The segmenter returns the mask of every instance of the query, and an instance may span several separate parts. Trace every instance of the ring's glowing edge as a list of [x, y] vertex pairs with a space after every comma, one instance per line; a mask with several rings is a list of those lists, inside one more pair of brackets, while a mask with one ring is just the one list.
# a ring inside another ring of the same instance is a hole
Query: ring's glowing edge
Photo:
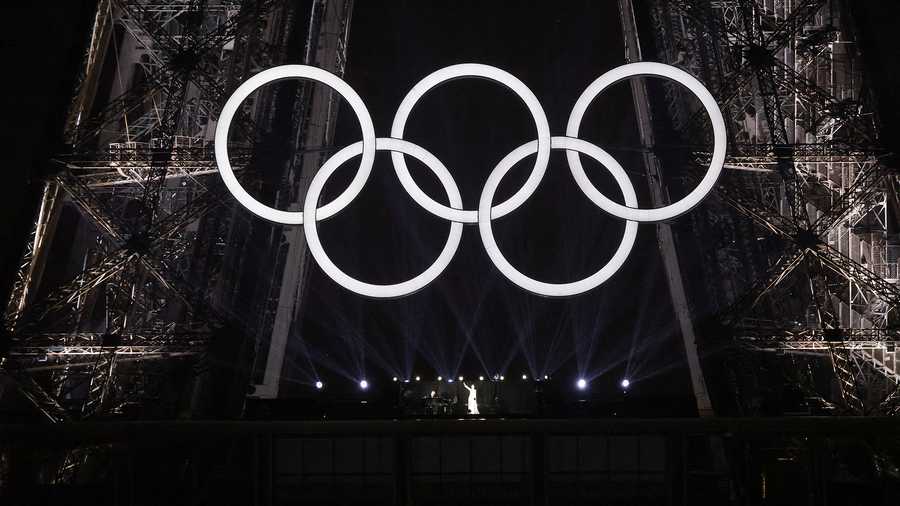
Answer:
[[[324, 250], [317, 232], [317, 213], [316, 206], [325, 183], [340, 166], [351, 158], [363, 152], [363, 142], [358, 142], [341, 150], [328, 159], [311, 181], [304, 203], [303, 212], [308, 216], [315, 217], [306, 221], [304, 231], [310, 253], [328, 277], [350, 291], [373, 298], [396, 298], [411, 294], [423, 288], [439, 276], [449, 264], [455, 254], [461, 239], [463, 224], [458, 222], [452, 222], [446, 244], [436, 260], [423, 272], [411, 279], [400, 283], [385, 285], [365, 283], [349, 276], [335, 265]], [[419, 146], [400, 139], [378, 138], [376, 142], [376, 149], [405, 153], [418, 159], [434, 172], [444, 187], [451, 205], [458, 208], [462, 208], [462, 200], [457, 186], [451, 174], [435, 156]]]
[[727, 145], [725, 121], [714, 98], [700, 81], [681, 69], [668, 65], [652, 62], [638, 62], [621, 66], [608, 71], [590, 84], [578, 99], [570, 115], [565, 136], [577, 138], [581, 122], [587, 108], [593, 99], [608, 87], [622, 80], [637, 76], [658, 76], [674, 80], [687, 88], [698, 97], [710, 117], [714, 136], [714, 147], [709, 169], [696, 188], [680, 200], [663, 207], [651, 209], [640, 209], [633, 205], [623, 206], [607, 198], [596, 189], [587, 177], [581, 164], [579, 154], [573, 150], [566, 153], [572, 174], [580, 188], [595, 204], [608, 213], [622, 219], [643, 222], [657, 222], [671, 219], [687, 212], [700, 203], [711, 191], [721, 172], [724, 163]]
[[338, 77], [322, 69], [305, 65], [284, 65], [268, 69], [253, 76], [239, 86], [226, 102], [222, 109], [216, 129], [214, 142], [216, 163], [224, 183], [233, 196], [246, 208], [261, 218], [274, 222], [293, 225], [303, 224], [303, 213], [278, 210], [263, 204], [250, 195], [240, 184], [236, 178], [230, 163], [227, 146], [230, 126], [242, 102], [254, 91], [266, 84], [285, 79], [296, 78], [317, 81], [330, 87], [340, 94], [348, 102], [358, 118], [362, 132], [362, 159], [357, 173], [346, 190], [328, 204], [318, 210], [318, 219], [325, 219], [341, 211], [360, 193], [371, 171], [375, 155], [375, 136], [374, 125], [365, 104], [359, 96], [348, 84]]
[[[523, 185], [515, 194], [492, 210], [492, 216], [497, 217], [504, 216], [520, 206], [533, 194], [543, 177], [549, 162], [550, 150], [550, 129], [546, 115], [538, 99], [524, 83], [507, 72], [495, 67], [481, 64], [468, 63], [445, 67], [425, 77], [410, 90], [399, 106], [394, 118], [391, 131], [391, 137], [399, 139], [403, 138], [406, 122], [415, 105], [431, 89], [449, 80], [472, 77], [490, 80], [505, 86], [515, 93], [525, 104], [534, 120], [537, 131], [537, 157], [533, 170]], [[410, 174], [402, 153], [394, 151], [391, 155], [395, 170], [402, 185], [409, 195], [426, 211], [450, 221], [469, 223], [477, 223], [477, 211], [471, 210], [453, 209], [438, 202], [427, 195], [416, 183]]]
[[[567, 283], [550, 283], [538, 281], [525, 275], [513, 267], [505, 258], [497, 245], [493, 235], [491, 221], [494, 217], [490, 210], [493, 197], [497, 187], [504, 176], [516, 163], [537, 150], [537, 141], [532, 141], [514, 150], [498, 163], [487, 179], [479, 201], [478, 216], [478, 224], [482, 242], [489, 257], [500, 272], [518, 286], [533, 293], [549, 297], [565, 297], [580, 294], [595, 288], [607, 280], [623, 265], [631, 251], [636, 237], [638, 224], [634, 221], [627, 221], [622, 241], [610, 260], [598, 271], [584, 279]], [[552, 137], [551, 145], [553, 149], [567, 149], [586, 154], [603, 164], [612, 175], [622, 191], [626, 205], [637, 206], [637, 198], [633, 187], [625, 171], [615, 159], [603, 150], [595, 145], [579, 139], [564, 137]]]

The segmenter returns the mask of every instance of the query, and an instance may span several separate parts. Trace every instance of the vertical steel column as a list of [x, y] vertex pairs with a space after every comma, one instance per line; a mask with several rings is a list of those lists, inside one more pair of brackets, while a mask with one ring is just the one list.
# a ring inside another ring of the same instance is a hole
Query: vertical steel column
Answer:
[[[256, 385], [252, 396], [263, 398], [277, 398], [289, 335], [295, 320], [301, 308], [303, 296], [303, 283], [306, 276], [307, 256], [305, 236], [301, 227], [291, 227], [284, 231], [283, 240], [287, 247], [285, 266], [281, 276], [276, 309], [268, 347], [262, 384]], [[303, 63], [323, 68], [340, 76], [343, 70], [352, 5], [351, 0], [337, 0], [333, 1], [317, 0], [313, 5], [309, 31], [307, 53]], [[304, 147], [319, 147], [331, 144], [336, 122], [338, 95], [331, 90], [321, 94], [311, 90], [309, 102], [303, 106], [309, 109], [312, 122], [300, 128], [295, 144], [302, 154], [295, 163], [300, 174], [289, 179], [299, 190], [289, 208], [298, 211], [301, 207], [306, 187], [323, 161], [324, 153], [320, 151], [303, 152]]]
[[[663, 259], [667, 282], [675, 313], [678, 320], [683, 340], [698, 412], [703, 417], [714, 415], [699, 357], [693, 323], [681, 274], [679, 261], [673, 234], [669, 225], [665, 223], [657, 223], [657, 232], [659, 248]], [[652, 124], [652, 118], [646, 86], [642, 77], [630, 80], [642, 144], [644, 161], [654, 207], [661, 207], [668, 204], [667, 192], [663, 186], [662, 173], [659, 162], [652, 150], [655, 142]], [[639, 39], [631, 0], [619, 0], [620, 13], [625, 41], [626, 61], [638, 61], [642, 59]]]

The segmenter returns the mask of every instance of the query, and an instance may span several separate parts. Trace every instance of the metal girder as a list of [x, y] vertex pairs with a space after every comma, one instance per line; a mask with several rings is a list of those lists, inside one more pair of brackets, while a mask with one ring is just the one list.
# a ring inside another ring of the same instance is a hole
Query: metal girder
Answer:
[[796, 223], [789, 218], [780, 214], [776, 210], [762, 204], [754, 195], [737, 185], [727, 185], [721, 184], [716, 189], [716, 194], [735, 209], [758, 225], [787, 240], [794, 240], [800, 230]]
[[[158, 257], [165, 248], [165, 240], [170, 238], [187, 224], [192, 222], [222, 202], [220, 192], [207, 192], [155, 223], [153, 229], [146, 231], [140, 251], [136, 249], [121, 236], [118, 227], [105, 228], [121, 246], [68, 282], [56, 288], [44, 297], [25, 309], [27, 315], [26, 320], [33, 326], [50, 314], [65, 308], [77, 299], [98, 287], [136, 261], [153, 275], [164, 287], [174, 291], [181, 300], [190, 306], [200, 299], [194, 288], [173, 275], [173, 271]], [[87, 214], [92, 217], [100, 213], [86, 202], [92, 202], [86, 199], [79, 201], [79, 208], [91, 209]]]
[[30, 346], [18, 347], [10, 353], [10, 357], [37, 357], [41, 359], [64, 359], [86, 357], [112, 353], [116, 355], [129, 356], [167, 355], [178, 354], [201, 354], [209, 342], [204, 340], [190, 343], [178, 343], [174, 344], [164, 343], [153, 345], [131, 345], [105, 346], [100, 345], [92, 346], [54, 346], [50, 347]]
[[[117, 146], [105, 152], [61, 156], [60, 161], [65, 164], [72, 175], [94, 192], [130, 185], [140, 186], [153, 168], [153, 160], [166, 155], [148, 144], [133, 143], [129, 146]], [[168, 154], [166, 180], [186, 179], [196, 184], [199, 176], [210, 175], [218, 172], [212, 147], [178, 147], [176, 138], [176, 146], [172, 148]], [[239, 171], [250, 162], [252, 151], [248, 149], [229, 148], [230, 160], [235, 170]]]
[[68, 411], [60, 405], [56, 397], [47, 392], [40, 384], [36, 382], [33, 376], [23, 371], [0, 366], [0, 377], [6, 376], [12, 381], [27, 400], [32, 403], [39, 412], [48, 420], [55, 423], [69, 421], [71, 417]]
[[100, 412], [103, 408], [104, 402], [108, 402], [108, 396], [114, 374], [117, 360], [117, 355], [114, 350], [110, 350], [102, 352], [96, 356], [94, 364], [90, 372], [90, 380], [88, 384], [88, 394], [86, 399], [82, 406], [81, 415], [82, 418], [88, 418]]
[[[828, 27], [804, 30], [823, 7], [832, 17], [841, 6], [822, 0], [807, 0], [773, 5], [759, 0], [708, 1], [704, 0], [659, 0], [669, 13], [657, 18], [662, 33], [673, 33], [697, 50], [701, 69], [694, 71], [705, 76], [723, 110], [728, 110], [737, 139], [725, 164], [731, 179], [720, 183], [717, 194], [740, 213], [784, 242], [778, 260], [741, 296], [718, 315], [740, 342], [755, 349], [820, 354], [831, 361], [844, 406], [861, 414], [873, 399], [862, 399], [856, 385], [870, 374], [889, 379], [898, 378], [895, 367], [878, 358], [889, 346], [869, 335], [878, 331], [846, 328], [850, 325], [886, 325], [900, 301], [900, 288], [871, 269], [892, 260], [876, 255], [875, 246], [887, 236], [886, 180], [894, 175], [883, 161], [884, 150], [875, 144], [873, 115], [863, 109], [856, 64], [835, 62], [840, 50], [814, 40], [846, 40], [841, 36], [828, 36]], [[746, 318], [765, 293], [784, 282], [802, 263], [803, 291], [808, 290], [811, 304], [804, 315], [783, 316], [774, 308], [772, 320]], [[678, 112], [679, 124], [696, 129], [702, 127], [705, 113], [695, 107], [691, 113]], [[794, 325], [818, 327], [805, 332], [831, 332], [826, 340], [822, 334], [788, 339]], [[701, 165], [709, 161], [709, 154], [698, 150], [693, 158]], [[824, 83], [821, 79], [823, 63], [834, 67]], [[681, 19], [669, 25], [665, 16], [673, 14]], [[776, 173], [782, 178], [780, 188], [771, 183]], [[670, 51], [679, 44], [663, 44]], [[692, 60], [679, 56], [689, 66]]]
[[738, 325], [757, 305], [764, 296], [790, 276], [793, 272], [803, 261], [805, 256], [803, 251], [799, 250], [785, 251], [775, 263], [767, 269], [766, 276], [758, 279], [753, 284], [742, 296], [716, 315], [716, 319], [728, 326]]
[[900, 288], [895, 284], [887, 281], [867, 268], [849, 258], [839, 251], [827, 244], [821, 244], [815, 251], [816, 256], [820, 259], [825, 266], [858, 283], [877, 296], [891, 307], [900, 307]]
[[791, 14], [782, 21], [769, 36], [765, 38], [764, 46], [770, 48], [779, 48], [787, 46], [795, 35], [800, 32], [805, 24], [811, 20], [826, 3], [827, 0], [801, 0], [799, 4], [795, 6]]
[[77, 299], [84, 296], [114, 276], [129, 263], [136, 259], [137, 253], [124, 249], [119, 249], [83, 271], [77, 276], [68, 282], [56, 288], [44, 297], [25, 307], [15, 319], [17, 323], [13, 333], [23, 332], [27, 333], [50, 315], [73, 304]]
[[50, 239], [47, 235], [54, 229], [61, 208], [60, 189], [59, 185], [51, 180], [44, 184], [39, 210], [27, 242], [25, 250], [17, 271], [10, 297], [4, 315], [4, 327], [7, 333], [12, 333], [23, 310], [33, 297], [33, 293], [43, 275], [43, 267], [46, 262]]
[[862, 173], [857, 175], [854, 181], [824, 213], [816, 219], [813, 226], [820, 234], [832, 229], [845, 219], [858, 207], [867, 205], [874, 195], [880, 188], [889, 172], [888, 168], [883, 164], [877, 161], [864, 167]]
[[[147, 49], [156, 63], [154, 72], [147, 73], [148, 81], [127, 90], [120, 96], [115, 98], [99, 112], [81, 121], [79, 131], [72, 136], [77, 139], [76, 149], [84, 146], [91, 141], [111, 122], [140, 110], [154, 111], [156, 107], [156, 98], [162, 95], [167, 98], [176, 93], [171, 89], [173, 82], [181, 77], [186, 81], [179, 87], [186, 87], [189, 82], [202, 91], [212, 103], [219, 103], [224, 99], [226, 91], [206, 74], [216, 70], [218, 61], [204, 62], [204, 58], [218, 58], [219, 55], [210, 55], [211, 51], [236, 37], [245, 24], [259, 19], [261, 14], [278, 2], [269, 0], [244, 4], [243, 11], [205, 36], [199, 37], [192, 34], [187, 41], [180, 40], [176, 43], [164, 33], [164, 28], [154, 21], [153, 12], [144, 10], [139, 2], [117, 1], [120, 20], [124, 13], [125, 25], [138, 42]], [[235, 128], [253, 131], [248, 119], [239, 115], [235, 123]], [[136, 16], [130, 8], [138, 11]], [[209, 115], [214, 115], [214, 111], [208, 111]], [[177, 110], [181, 112], [181, 103]]]
[[[99, 123], [77, 117], [73, 137], [78, 147], [90, 142], [109, 117], [153, 103], [154, 108], [162, 106], [153, 129], [158, 136], [148, 143], [146, 152], [63, 155], [57, 165], [62, 168], [52, 181], [53, 188], [61, 188], [109, 241], [104, 253], [77, 276], [35, 302], [27, 298], [27, 282], [34, 282], [31, 271], [33, 253], [27, 251], [22, 266], [23, 288], [14, 292], [5, 321], [13, 344], [5, 359], [5, 365], [27, 397], [53, 422], [66, 418], [67, 412], [55, 399], [62, 394], [63, 384], [57, 379], [49, 392], [30, 374], [49, 370], [56, 378], [65, 378], [73, 367], [87, 373], [89, 394], [80, 409], [81, 416], [89, 417], [107, 410], [118, 363], [204, 354], [208, 339], [175, 340], [170, 333], [165, 339], [138, 339], [126, 330], [133, 326], [131, 314], [142, 313], [135, 321], [150, 323], [158, 303], [137, 297], [149, 273], [157, 290], [162, 289], [166, 299], [181, 299], [188, 315], [215, 322], [226, 318], [207, 306], [203, 289], [187, 283], [170, 262], [189, 254], [193, 235], [183, 235], [183, 230], [222, 201], [220, 191], [209, 191], [194, 176], [212, 172], [214, 163], [210, 148], [188, 142], [188, 148], [180, 145], [178, 133], [184, 119], [189, 85], [198, 89], [213, 101], [224, 98], [225, 88], [206, 72], [220, 72], [212, 62], [178, 60], [180, 57], [196, 57], [236, 37], [247, 21], [257, 19], [273, 1], [245, 5], [244, 15], [236, 15], [206, 34], [185, 33], [186, 37], [177, 40], [162, 31], [139, 33], [137, 37], [168, 52], [153, 51], [154, 58], [166, 54], [165, 66], [157, 64], [146, 85], [132, 88], [101, 111]], [[99, 334], [68, 333], [54, 344], [36, 330], [53, 327], [51, 317], [101, 286], [105, 286], [106, 332]], [[115, 185], [132, 185], [134, 201], [142, 203], [138, 218], [127, 223], [94, 190]], [[200, 190], [200, 196], [189, 196], [184, 206], [164, 215], [160, 204], [164, 185], [174, 177], [192, 179], [191, 193]], [[100, 73], [98, 49], [101, 45], [92, 43], [87, 68]], [[250, 159], [248, 148], [232, 149], [232, 158], [240, 167]], [[133, 35], [141, 29], [138, 18], [119, 19]], [[43, 212], [36, 222], [36, 246], [46, 238], [40, 231], [46, 219]], [[109, 11], [98, 15], [108, 29], [112, 6], [103, 2], [100, 7]], [[182, 10], [182, 6], [168, 5], [170, 20]], [[84, 87], [79, 96], [84, 103], [92, 101]], [[137, 9], [156, 8], [144, 3]], [[88, 165], [100, 160], [100, 167]], [[85, 79], [96, 81], [96, 74]], [[246, 117], [238, 121], [247, 126]], [[185, 25], [187, 31], [197, 28]]]
[[838, 390], [844, 404], [849, 411], [856, 414], [864, 414], [865, 406], [857, 391], [857, 385], [856, 376], [851, 358], [851, 352], [833, 346], [830, 350], [831, 363], [838, 383]]
[[125, 226], [121, 224], [115, 214], [80, 180], [72, 175], [70, 171], [63, 169], [55, 178], [56, 182], [65, 190], [72, 201], [78, 204], [78, 208], [89, 217], [93, 224], [107, 236], [114, 241], [120, 243], [126, 240], [129, 234]]

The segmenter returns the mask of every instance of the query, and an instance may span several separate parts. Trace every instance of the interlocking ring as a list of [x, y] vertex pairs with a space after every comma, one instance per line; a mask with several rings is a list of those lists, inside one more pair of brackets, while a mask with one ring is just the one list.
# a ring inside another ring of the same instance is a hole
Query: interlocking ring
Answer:
[[[411, 89], [399, 106], [392, 125], [391, 137], [399, 139], [403, 137], [406, 121], [416, 103], [429, 91], [436, 86], [449, 80], [472, 77], [490, 80], [505, 86], [514, 92], [524, 103], [533, 117], [537, 131], [537, 156], [533, 170], [521, 188], [505, 202], [492, 209], [492, 216], [501, 217], [521, 206], [533, 193], [542, 179], [549, 162], [551, 138], [549, 123], [539, 101], [527, 86], [509, 73], [488, 65], [476, 64], [460, 64], [443, 68], [429, 75]], [[478, 223], [477, 211], [471, 211], [452, 209], [436, 201], [423, 192], [410, 175], [402, 153], [393, 151], [391, 155], [396, 174], [405, 190], [421, 207], [435, 215], [450, 221], [457, 221], [465, 223]]]
[[713, 96], [698, 80], [686, 72], [673, 66], [651, 62], [639, 62], [624, 65], [608, 71], [589, 85], [576, 102], [570, 115], [566, 132], [567, 137], [577, 138], [581, 122], [588, 106], [605, 88], [630, 77], [648, 75], [668, 78], [682, 84], [698, 97], [710, 117], [714, 136], [714, 150], [707, 173], [695, 189], [679, 201], [660, 208], [650, 209], [641, 209], [630, 206], [624, 206], [612, 201], [600, 193], [592, 184], [584, 172], [578, 152], [570, 150], [566, 153], [570, 169], [578, 185], [591, 201], [607, 213], [621, 219], [643, 222], [658, 222], [668, 220], [684, 214], [700, 203], [712, 189], [720, 174], [724, 163], [726, 148], [726, 128], [722, 114]]
[[[626, 225], [621, 243], [608, 263], [595, 273], [581, 280], [567, 283], [550, 283], [538, 281], [523, 274], [512, 266], [501, 253], [493, 235], [491, 221], [495, 217], [491, 211], [491, 205], [497, 187], [502, 179], [515, 164], [538, 149], [536, 141], [532, 141], [514, 150], [498, 163], [489, 176], [482, 191], [478, 208], [478, 224], [482, 242], [490, 259], [501, 272], [506, 277], [519, 286], [533, 293], [549, 297], [565, 297], [579, 294], [595, 288], [604, 282], [622, 266], [630, 253], [637, 234], [637, 222], [629, 220]], [[551, 144], [552, 149], [565, 149], [586, 154], [604, 165], [614, 177], [622, 192], [627, 205], [637, 206], [637, 199], [634, 189], [623, 168], [613, 157], [595, 145], [579, 139], [564, 137], [552, 137]]]
[[357, 93], [342, 79], [322, 69], [305, 65], [284, 65], [268, 69], [255, 75], [240, 85], [226, 102], [221, 111], [215, 134], [215, 156], [219, 172], [227, 188], [242, 205], [261, 218], [278, 223], [294, 225], [303, 224], [303, 213], [277, 210], [259, 202], [244, 189], [236, 178], [230, 163], [227, 147], [230, 125], [241, 103], [254, 91], [266, 84], [291, 78], [308, 79], [327, 85], [337, 92], [348, 102], [358, 118], [362, 132], [362, 159], [357, 173], [346, 190], [328, 204], [318, 210], [317, 215], [319, 219], [325, 219], [336, 214], [345, 208], [361, 191], [373, 167], [376, 148], [374, 124], [364, 103]]
[[[442, 273], [454, 256], [460, 242], [464, 223], [477, 224], [488, 257], [503, 275], [525, 290], [548, 297], [565, 297], [580, 294], [597, 287], [611, 277], [625, 262], [634, 244], [638, 222], [657, 222], [675, 218], [691, 210], [709, 194], [722, 171], [726, 148], [724, 119], [713, 97], [697, 79], [680, 69], [659, 63], [641, 62], [621, 66], [602, 75], [587, 87], [573, 107], [564, 137], [551, 137], [547, 118], [538, 100], [526, 85], [509, 73], [492, 66], [477, 64], [461, 64], [443, 68], [422, 79], [405, 97], [395, 115], [390, 138], [376, 138], [372, 121], [362, 100], [350, 86], [338, 77], [318, 68], [301, 65], [287, 65], [266, 70], [244, 82], [228, 100], [222, 110], [215, 135], [215, 156], [223, 181], [238, 201], [256, 215], [273, 222], [293, 225], [302, 223], [310, 252], [327, 276], [350, 291], [374, 298], [393, 298], [408, 295], [425, 287]], [[251, 93], [267, 83], [289, 78], [311, 79], [330, 86], [348, 101], [360, 121], [363, 140], [338, 151], [327, 160], [314, 176], [305, 198], [302, 212], [281, 211], [260, 203], [240, 186], [228, 160], [227, 143], [229, 126], [240, 104]], [[646, 75], [668, 78], [685, 86], [699, 98], [710, 117], [714, 136], [714, 150], [708, 171], [697, 187], [677, 202], [655, 209], [639, 209], [634, 188], [620, 164], [600, 147], [576, 137], [585, 112], [594, 98], [611, 85], [629, 77]], [[570, 170], [582, 192], [604, 212], [627, 222], [619, 247], [609, 261], [595, 273], [583, 279], [566, 283], [547, 283], [530, 278], [513, 267], [505, 258], [494, 240], [491, 221], [512, 212], [533, 194], [547, 169], [551, 149], [565, 149]], [[316, 222], [339, 213], [358, 195], [371, 172], [376, 150], [390, 151], [394, 169], [404, 189], [424, 210], [452, 222], [447, 240], [436, 260], [420, 274], [406, 281], [387, 285], [371, 284], [350, 277], [331, 261], [320, 242]], [[524, 103], [533, 117], [537, 131], [537, 139], [523, 144], [504, 157], [491, 172], [482, 190], [477, 210], [464, 210], [458, 187], [449, 170], [432, 154], [420, 146], [402, 139], [406, 122], [414, 106], [429, 90], [449, 80], [470, 77], [488, 79], [510, 88]], [[599, 161], [612, 175], [622, 192], [625, 204], [619, 204], [606, 197], [590, 182], [580, 162], [580, 153]], [[502, 179], [515, 164], [531, 154], [537, 154], [533, 169], [523, 186], [510, 198], [494, 207], [493, 200], [497, 187]], [[426, 195], [412, 178], [406, 165], [404, 154], [417, 158], [437, 176], [448, 197], [449, 207]], [[360, 165], [348, 188], [330, 203], [317, 208], [322, 189], [329, 178], [340, 166], [360, 154]]]
[[[462, 236], [462, 222], [452, 221], [447, 241], [441, 253], [431, 266], [417, 276], [404, 282], [387, 285], [370, 284], [354, 279], [339, 269], [326, 254], [318, 236], [316, 222], [318, 218], [316, 207], [323, 186], [336, 169], [351, 158], [363, 152], [363, 144], [358, 142], [340, 150], [330, 158], [325, 163], [312, 179], [304, 203], [304, 214], [316, 217], [305, 224], [304, 231], [311, 254], [326, 274], [337, 283], [356, 293], [375, 298], [396, 298], [411, 294], [423, 288], [440, 275], [449, 264], [455, 254]], [[436, 157], [418, 145], [400, 139], [378, 138], [376, 142], [376, 149], [408, 154], [423, 162], [438, 178], [445, 190], [451, 205], [457, 208], [462, 208], [462, 199], [455, 181], [450, 173]]]

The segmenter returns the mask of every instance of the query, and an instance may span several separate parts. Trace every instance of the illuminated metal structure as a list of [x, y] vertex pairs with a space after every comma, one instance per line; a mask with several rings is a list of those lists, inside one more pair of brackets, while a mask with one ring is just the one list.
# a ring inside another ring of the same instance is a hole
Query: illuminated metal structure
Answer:
[[[250, 366], [233, 360], [242, 384], [259, 383], [257, 395], [275, 396], [288, 326], [299, 303], [305, 243], [302, 235], [265, 228], [230, 209], [215, 169], [212, 145], [218, 110], [230, 92], [248, 76], [270, 66], [293, 62], [319, 65], [338, 75], [343, 73], [353, 0], [299, 2], [225, 0], [148, 2], [139, 0], [100, 0], [98, 4], [79, 88], [66, 125], [71, 151], [53, 158], [37, 216], [5, 314], [3, 339], [8, 345], [0, 370], [50, 421], [89, 419], [121, 414], [144, 418], [167, 418], [208, 411], [211, 379], [209, 357], [223, 352], [253, 357], [252, 342], [272, 343], [255, 354], [268, 359], [252, 369], [257, 377], [248, 379]], [[306, 85], [265, 90], [248, 99], [234, 121], [231, 160], [239, 174], [265, 152], [255, 142], [282, 121], [277, 111], [299, 120], [283, 140], [295, 150], [264, 174], [243, 182], [286, 208], [302, 194], [306, 165], [315, 169], [333, 134], [338, 99], [329, 91]], [[263, 271], [242, 263], [248, 258], [271, 260], [273, 267]], [[254, 235], [266, 238], [262, 246], [248, 253], [245, 238]], [[53, 243], [65, 243], [69, 259], [52, 256]], [[247, 308], [241, 313], [223, 313], [222, 307]], [[246, 299], [263, 301], [256, 305], [234, 303]], [[253, 268], [254, 281], [247, 282], [247, 268]]]
[[[853, 3], [839, 0], [656, 0], [649, 12], [658, 48], [657, 60], [685, 68], [709, 86], [726, 115], [732, 142], [718, 194], [736, 213], [720, 208], [697, 220], [698, 232], [717, 241], [708, 260], [710, 286], [718, 290], [717, 299], [724, 302], [704, 342], [714, 349], [729, 335], [744, 347], [786, 354], [783, 369], [811, 399], [839, 412], [897, 414], [900, 379], [896, 349], [900, 289], [897, 285], [896, 197], [890, 197], [897, 183], [896, 172], [888, 164], [878, 142], [877, 116], [866, 84], [860, 51], [851, 20]], [[665, 85], [668, 111], [676, 131], [684, 132], [685, 139], [705, 139], [703, 112], [674, 87]], [[815, 388], [812, 373], [823, 362], [833, 369], [836, 387], [834, 395]], [[700, 148], [693, 155], [701, 168], [710, 155]]]
[[[52, 421], [104, 418], [116, 414], [166, 418], [202, 413], [217, 360], [206, 360], [256, 342], [270, 343], [257, 351], [253, 396], [276, 397], [289, 327], [302, 297], [306, 246], [302, 227], [276, 232], [234, 208], [215, 176], [211, 142], [216, 106], [246, 77], [271, 66], [294, 62], [311, 63], [341, 75], [352, 2], [315, 0], [301, 13], [294, 2], [264, 1], [149, 2], [100, 0], [81, 86], [75, 99], [68, 129], [74, 149], [55, 158], [5, 318], [0, 373]], [[851, 0], [653, 0], [649, 14], [657, 38], [655, 59], [686, 68], [712, 91], [726, 116], [732, 142], [717, 192], [723, 206], [710, 199], [694, 213], [697, 235], [715, 241], [705, 262], [711, 298], [724, 301], [711, 326], [685, 298], [677, 256], [663, 256], [691, 371], [699, 412], [711, 406], [697, 352], [736, 342], [759, 353], [734, 355], [741, 361], [764, 357], [788, 362], [778, 369], [824, 406], [840, 412], [896, 414], [898, 402], [896, 303], [900, 300], [892, 215], [896, 178], [885, 161], [846, 11]], [[782, 482], [783, 489], [803, 489], [809, 503], [824, 504], [829, 494], [885, 489], [885, 475], [871, 474], [854, 489], [837, 454], [850, 436], [862, 434], [876, 451], [896, 441], [896, 420], [876, 417], [807, 418], [680, 420], [492, 420], [481, 423], [394, 421], [268, 424], [254, 422], [8, 425], [1, 432], [0, 477], [13, 460], [42, 477], [35, 497], [46, 497], [47, 484], [75, 484], [81, 469], [106, 471], [86, 488], [63, 487], [67, 500], [97, 501], [100, 486], [119, 498], [160, 490], [159, 503], [220, 501], [269, 504], [301, 491], [312, 500], [409, 504], [437, 499], [468, 504], [503, 494], [498, 502], [594, 504], [643, 490], [649, 503], [692, 504], [777, 502], [775, 473], [754, 475], [752, 455], [772, 455], [779, 475], [808, 463], [810, 477]], [[336, 97], [312, 87], [258, 93], [236, 120], [229, 158], [242, 184], [258, 195], [273, 191], [269, 175], [292, 190], [271, 197], [278, 209], [300, 210], [306, 182], [328, 156]], [[272, 136], [279, 113], [304, 120], [286, 135], [302, 170], [265, 160], [275, 173], [250, 180], [241, 169], [261, 161], [250, 130]], [[668, 115], [692, 145], [709, 133], [702, 109], [666, 84]], [[697, 455], [696, 435], [726, 442], [736, 469], [711, 472]], [[829, 394], [809, 374], [823, 364], [834, 370], [836, 392]], [[753, 388], [736, 374], [736, 392], [746, 414]], [[674, 252], [674, 229], [659, 224], [661, 249]], [[327, 454], [366, 463], [346, 475]], [[467, 495], [450, 496], [434, 483], [466, 484]], [[65, 455], [46, 467], [31, 457], [45, 450]], [[568, 384], [585, 395], [597, 385], [582, 378]], [[57, 241], [73, 252], [65, 262], [51, 254]], [[240, 447], [236, 458], [218, 459], [217, 449]], [[249, 378], [235, 378], [232, 390], [242, 397]], [[691, 153], [701, 168], [710, 155], [701, 148]], [[268, 248], [250, 248], [250, 236], [265, 237]], [[179, 495], [182, 481], [198, 489], [195, 496]], [[654, 185], [654, 206], [665, 196], [661, 185]], [[240, 307], [245, 313], [221, 315], [221, 307]], [[667, 150], [644, 150], [664, 159]]]
[[[216, 177], [212, 143], [219, 107], [239, 84], [261, 70], [286, 63], [312, 64], [340, 76], [343, 71], [352, 2], [315, 0], [303, 12], [293, 2], [220, 0], [155, 2], [100, 0], [82, 78], [67, 124], [72, 151], [55, 157], [4, 319], [4, 342], [10, 342], [1, 369], [48, 418], [57, 421], [146, 408], [162, 378], [183, 374], [195, 388], [187, 411], [200, 407], [209, 367], [205, 357], [220, 334], [247, 336], [231, 340], [236, 348], [264, 342], [253, 368], [254, 396], [275, 398], [290, 326], [301, 300], [307, 262], [304, 229], [271, 229], [234, 209]], [[878, 145], [877, 130], [845, 4], [838, 0], [655, 0], [649, 12], [659, 49], [653, 59], [685, 68], [712, 91], [724, 113], [732, 138], [725, 174], [716, 189], [723, 200], [756, 225], [716, 208], [693, 222], [698, 230], [718, 241], [709, 263], [724, 305], [718, 318], [731, 335], [750, 348], [781, 353], [803, 365], [819, 363], [808, 354], [829, 359], [839, 379], [837, 397], [817, 392], [801, 377], [798, 383], [827, 405], [841, 404], [851, 412], [897, 412], [896, 321], [898, 244], [892, 241], [890, 192], [896, 182]], [[329, 153], [338, 96], [309, 85], [262, 90], [244, 103], [232, 127], [229, 159], [243, 185], [270, 197], [276, 208], [300, 210], [305, 188]], [[695, 140], [710, 135], [703, 110], [667, 84], [668, 110], [676, 130]], [[271, 137], [280, 114], [297, 122], [280, 138], [299, 153], [287, 161], [261, 163], [254, 135]], [[50, 255], [56, 240], [74, 245], [65, 264]], [[254, 171], [254, 180], [241, 176], [243, 168], [256, 163], [275, 172]], [[709, 165], [710, 153], [698, 148], [693, 154], [700, 167]], [[256, 252], [246, 238], [263, 237], [267, 246]], [[221, 307], [243, 308], [244, 314], [221, 314]], [[251, 267], [259, 288], [243, 278]], [[262, 299], [261, 305], [234, 303]]]

